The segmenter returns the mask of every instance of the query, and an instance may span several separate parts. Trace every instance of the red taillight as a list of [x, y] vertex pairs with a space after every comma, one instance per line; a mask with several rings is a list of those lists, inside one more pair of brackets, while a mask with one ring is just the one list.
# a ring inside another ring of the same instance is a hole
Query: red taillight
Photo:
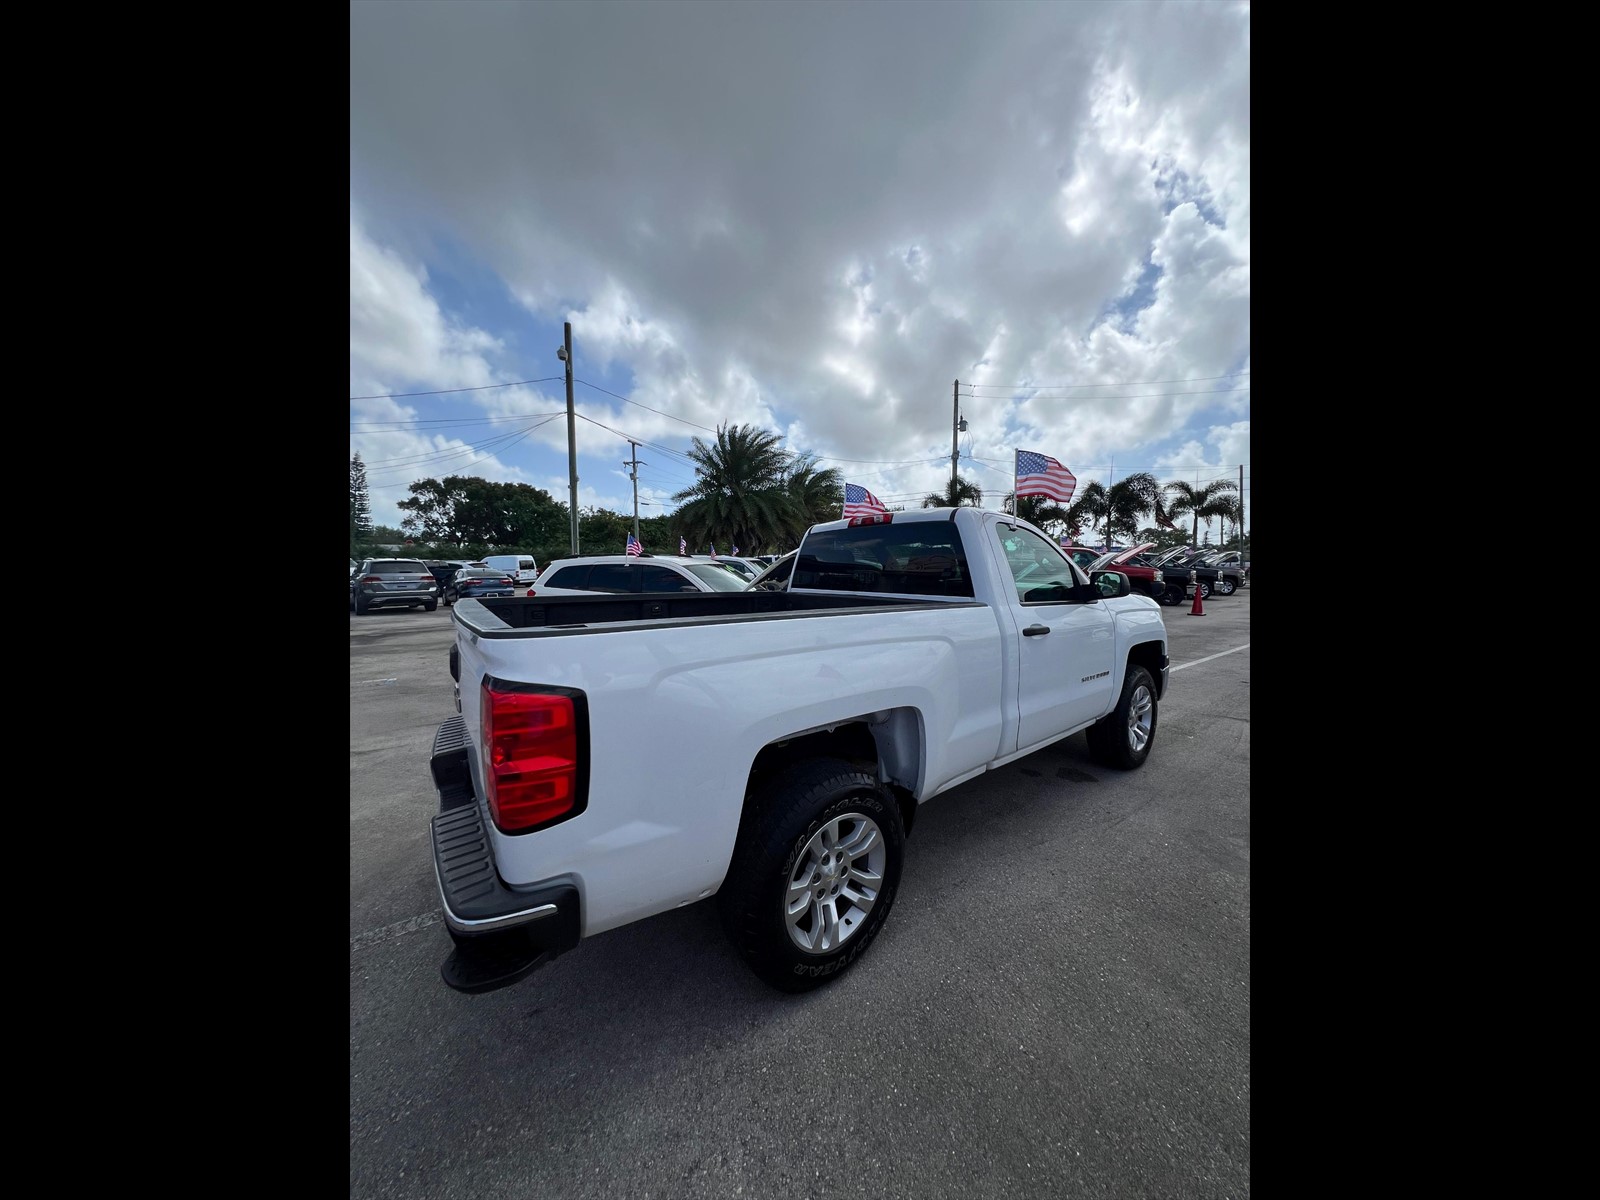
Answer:
[[535, 596], [535, 592], [534, 588], [530, 587], [526, 592], [526, 596], [531, 597]]
[[548, 823], [572, 811], [577, 804], [578, 744], [574, 699], [566, 695], [495, 691], [485, 682], [481, 690], [483, 772], [490, 811], [497, 826], [508, 834]]
[[379, 583], [383, 581], [381, 576], [375, 575], [369, 575], [361, 579], [360, 582], [364, 584]]

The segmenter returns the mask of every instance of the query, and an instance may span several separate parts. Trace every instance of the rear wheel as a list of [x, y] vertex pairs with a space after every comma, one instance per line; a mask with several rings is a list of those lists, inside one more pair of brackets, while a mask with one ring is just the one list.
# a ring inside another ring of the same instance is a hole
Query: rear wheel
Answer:
[[437, 600], [430, 600], [424, 604], [424, 610], [428, 612], [436, 611], [437, 607]]
[[1149, 755], [1157, 727], [1158, 709], [1154, 681], [1147, 669], [1130, 664], [1115, 710], [1085, 731], [1091, 756], [1099, 763], [1126, 770], [1140, 767]]
[[751, 969], [769, 984], [785, 992], [805, 992], [836, 978], [866, 950], [887, 917], [895, 896], [903, 861], [904, 835], [898, 802], [871, 775], [840, 759], [821, 759], [799, 765], [777, 779], [765, 796], [752, 797], [718, 902], [727, 935]]
[[358, 594], [354, 600], [354, 609], [357, 615], [365, 615], [368, 611], [368, 605], [365, 599]]

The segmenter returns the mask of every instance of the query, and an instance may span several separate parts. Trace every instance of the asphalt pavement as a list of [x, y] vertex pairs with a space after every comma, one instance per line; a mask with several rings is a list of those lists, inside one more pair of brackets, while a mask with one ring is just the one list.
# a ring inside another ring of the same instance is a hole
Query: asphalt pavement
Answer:
[[1247, 1197], [1250, 1183], [1250, 587], [1230, 596], [1163, 609], [1173, 670], [1151, 758], [1127, 774], [1094, 765], [1080, 734], [934, 798], [919, 810], [894, 911], [868, 953], [835, 983], [797, 998], [768, 989], [732, 954], [708, 901], [596, 936], [511, 988], [475, 997], [450, 991], [437, 975], [451, 944], [440, 923], [427, 829], [437, 807], [427, 761], [436, 726], [454, 712], [446, 658], [453, 634], [449, 610], [351, 615], [351, 958], [350, 1193], [353, 1200], [621, 1197]]

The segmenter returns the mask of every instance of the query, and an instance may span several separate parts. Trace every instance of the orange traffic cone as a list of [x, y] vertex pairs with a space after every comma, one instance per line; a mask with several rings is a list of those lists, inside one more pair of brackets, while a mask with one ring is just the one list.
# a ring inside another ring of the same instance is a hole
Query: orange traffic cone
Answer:
[[1195, 585], [1195, 593], [1193, 605], [1190, 611], [1187, 615], [1206, 615], [1203, 610], [1202, 603], [1202, 591], [1200, 583], [1197, 581]]

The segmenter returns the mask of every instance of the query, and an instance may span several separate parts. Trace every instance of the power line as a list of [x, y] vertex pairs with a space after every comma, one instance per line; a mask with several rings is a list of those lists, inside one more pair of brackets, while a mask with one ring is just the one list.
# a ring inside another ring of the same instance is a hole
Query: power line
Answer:
[[521, 381], [517, 381], [477, 387], [438, 390], [350, 397], [351, 400], [359, 400], [385, 398], [405, 398], [421, 396], [449, 394], [487, 390], [515, 386], [520, 386], [538, 383], [564, 380], [564, 376]]
[[592, 389], [614, 397], [625, 402], [702, 430], [716, 434], [717, 430], [695, 423], [635, 401], [582, 380], [574, 378], [574, 381]]
[[[1053, 399], [1070, 399], [1074, 401], [1124, 400], [1194, 395], [1247, 395], [1251, 389], [1247, 387], [1235, 388], [1215, 389], [1165, 393], [1091, 397], [1043, 397]], [[1007, 397], [999, 395], [992, 396], [967, 393], [960, 393], [961, 398], [978, 399], [1003, 399]]]
[[1180, 379], [1149, 381], [1135, 381], [1048, 385], [1026, 383], [1013, 385], [970, 383], [966, 386], [990, 388], [1009, 388], [1025, 390], [1045, 390], [1109, 386], [1148, 386], [1164, 384], [1209, 381], [1250, 375], [1250, 371], [1241, 371], [1213, 377], [1195, 377]]

